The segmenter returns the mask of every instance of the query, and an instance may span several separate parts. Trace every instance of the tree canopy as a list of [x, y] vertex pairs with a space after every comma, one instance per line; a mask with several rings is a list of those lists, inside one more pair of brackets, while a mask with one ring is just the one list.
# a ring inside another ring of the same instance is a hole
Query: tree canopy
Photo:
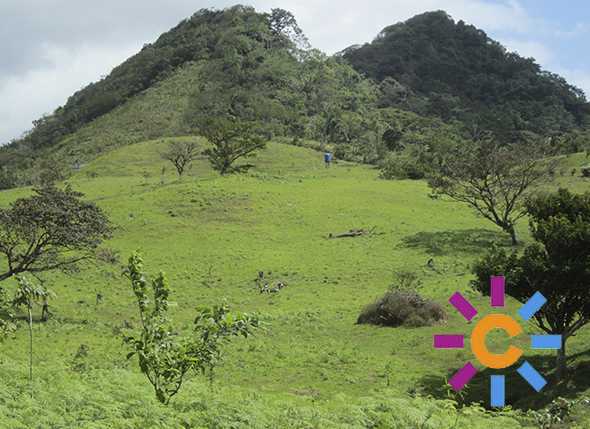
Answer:
[[516, 222], [527, 214], [524, 204], [524, 200], [531, 188], [547, 175], [553, 161], [543, 161], [543, 145], [538, 142], [502, 145], [489, 133], [473, 136], [468, 140], [439, 140], [430, 151], [422, 155], [428, 165], [428, 182], [435, 195], [445, 195], [456, 201], [468, 204], [480, 215], [495, 224], [510, 235], [513, 244], [518, 244], [515, 229]]
[[101, 209], [91, 202], [83, 201], [82, 194], [67, 187], [63, 190], [51, 185], [34, 189], [34, 195], [16, 200], [8, 208], [0, 209], [0, 254], [5, 262], [0, 273], [0, 281], [24, 272], [35, 273], [69, 267], [94, 255], [94, 251], [102, 241], [110, 237], [112, 228], [108, 219]]

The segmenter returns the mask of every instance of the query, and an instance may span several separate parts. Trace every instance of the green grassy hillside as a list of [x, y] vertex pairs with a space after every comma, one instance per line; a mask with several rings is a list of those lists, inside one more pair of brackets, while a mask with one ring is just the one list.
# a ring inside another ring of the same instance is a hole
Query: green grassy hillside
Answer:
[[77, 158], [83, 159], [91, 159], [100, 153], [106, 152], [114, 148], [135, 143], [157, 137], [178, 135], [184, 133], [183, 117], [189, 97], [197, 81], [199, 66], [196, 62], [186, 65], [167, 78], [129, 100], [128, 102], [101, 116], [62, 140], [57, 147], [52, 149], [58, 157], [73, 160]]
[[[131, 144], [102, 156], [78, 172], [69, 182], [103, 207], [117, 227], [114, 237], [107, 245], [121, 254], [120, 263], [89, 266], [74, 275], [52, 274], [44, 278], [57, 296], [52, 305], [53, 320], [35, 325], [35, 371], [34, 400], [28, 396], [26, 350], [28, 338], [24, 328], [4, 343], [0, 369], [4, 395], [0, 395], [0, 428], [241, 428], [432, 428], [535, 427], [521, 412], [490, 413], [474, 405], [458, 412], [443, 390], [445, 379], [472, 357], [468, 351], [433, 351], [432, 333], [469, 333], [470, 327], [445, 302], [455, 290], [463, 291], [482, 312], [488, 312], [488, 300], [469, 290], [470, 264], [494, 243], [508, 247], [509, 239], [462, 205], [429, 199], [426, 184], [420, 181], [383, 181], [374, 168], [341, 162], [326, 170], [319, 152], [273, 143], [256, 158], [257, 167], [245, 175], [218, 177], [204, 160], [197, 161], [187, 177], [180, 181], [158, 156], [170, 139]], [[197, 305], [226, 301], [235, 309], [260, 312], [266, 328], [250, 339], [233, 343], [212, 385], [202, 378], [192, 378], [167, 408], [159, 404], [134, 359], [127, 361], [121, 334], [139, 322], [132, 292], [120, 269], [129, 253], [139, 248], [152, 275], [162, 268], [171, 281], [174, 320], [187, 328]], [[450, 314], [447, 325], [421, 328], [378, 328], [354, 324], [361, 309], [385, 291], [397, 270], [416, 271], [423, 283], [423, 294], [443, 304]], [[588, 384], [581, 375], [564, 393], [551, 390], [537, 395], [514, 379], [507, 396], [516, 406], [546, 405], [556, 393], [579, 397], [587, 392]], [[572, 365], [587, 376], [590, 362], [586, 353], [590, 332], [586, 329], [568, 342]], [[260, 294], [253, 283], [258, 271], [265, 271], [275, 281], [284, 281], [289, 285], [278, 294]], [[517, 340], [544, 373], [549, 376], [554, 356], [529, 350], [525, 337]], [[469, 392], [468, 400], [487, 402], [487, 377], [480, 373]], [[353, 228], [375, 229], [372, 236], [329, 240], [326, 236]], [[132, 121], [133, 112], [128, 104], [110, 113], [122, 121]], [[0, 192], [0, 204], [5, 205], [28, 189]], [[585, 411], [580, 404], [574, 411], [579, 427], [586, 427]], [[569, 176], [558, 178], [581, 190], [589, 184]], [[429, 258], [434, 258], [438, 273], [426, 267]], [[506, 339], [494, 337], [494, 347], [504, 347]], [[518, 231], [526, 239], [528, 230], [524, 221]], [[165, 85], [144, 95], [154, 98]], [[506, 310], [513, 312], [519, 307], [511, 300]], [[94, 303], [97, 292], [105, 297], [101, 304]], [[579, 160], [565, 159], [565, 168]]]

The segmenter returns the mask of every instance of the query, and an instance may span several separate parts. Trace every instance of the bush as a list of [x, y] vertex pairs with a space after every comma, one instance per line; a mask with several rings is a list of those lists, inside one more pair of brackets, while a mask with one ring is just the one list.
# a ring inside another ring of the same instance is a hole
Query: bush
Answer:
[[580, 170], [583, 178], [584, 177], [590, 177], [590, 165], [586, 165], [588, 166], [581, 167]]
[[412, 327], [429, 326], [441, 321], [446, 320], [446, 314], [442, 307], [437, 303], [421, 297], [417, 292], [397, 289], [392, 289], [385, 293], [385, 295], [374, 302], [366, 306], [357, 319], [357, 324], [369, 324], [395, 327], [402, 326]]
[[425, 176], [425, 172], [423, 167], [417, 159], [411, 156], [404, 154], [390, 154], [380, 163], [381, 170], [380, 177], [387, 180], [400, 179], [410, 179], [414, 180], [423, 179]]
[[120, 253], [116, 250], [111, 248], [105, 247], [106, 248], [101, 248], [96, 251], [96, 259], [102, 262], [107, 264], [114, 265], [119, 264], [120, 260]]
[[3, 165], [0, 169], [0, 190], [11, 189], [17, 187], [21, 184], [18, 175], [14, 169]]

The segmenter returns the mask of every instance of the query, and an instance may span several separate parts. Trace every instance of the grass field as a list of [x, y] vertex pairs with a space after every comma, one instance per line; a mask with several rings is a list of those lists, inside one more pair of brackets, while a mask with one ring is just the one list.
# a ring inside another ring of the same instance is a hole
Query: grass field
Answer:
[[[116, 226], [115, 236], [106, 244], [120, 253], [120, 263], [86, 267], [76, 275], [47, 274], [47, 286], [55, 292], [52, 321], [35, 324], [35, 370], [34, 399], [30, 399], [26, 366], [27, 333], [24, 327], [3, 344], [0, 371], [3, 387], [0, 397], [0, 426], [8, 428], [168, 428], [196, 427], [339, 428], [434, 428], [535, 427], [520, 411], [491, 413], [476, 405], [458, 410], [445, 392], [444, 379], [473, 357], [466, 351], [435, 351], [432, 347], [432, 333], [469, 333], [470, 326], [447, 305], [448, 296], [459, 289], [484, 313], [489, 311], [488, 300], [469, 289], [471, 263], [494, 243], [509, 247], [509, 238], [461, 204], [429, 198], [427, 185], [421, 181], [383, 181], [372, 167], [340, 162], [326, 170], [317, 151], [271, 143], [255, 160], [256, 167], [247, 174], [220, 178], [203, 159], [195, 163], [188, 175], [179, 181], [158, 155], [170, 139], [133, 144], [102, 156], [78, 172], [69, 182], [102, 207]], [[265, 327], [253, 338], [232, 343], [212, 385], [200, 376], [191, 379], [167, 408], [159, 404], [134, 359], [128, 361], [121, 337], [128, 325], [137, 326], [138, 318], [130, 286], [120, 271], [130, 253], [139, 248], [152, 275], [165, 270], [172, 286], [173, 318], [180, 326], [189, 327], [197, 305], [227, 301], [234, 309], [261, 313]], [[422, 328], [379, 328], [354, 324], [361, 309], [387, 290], [398, 270], [416, 271], [423, 284], [422, 293], [444, 305], [450, 314], [446, 325]], [[590, 385], [589, 332], [587, 328], [568, 342], [571, 366], [579, 369], [571, 383], [538, 395], [514, 377], [506, 398], [518, 408], [541, 407], [558, 394], [572, 398], [585, 396]], [[572, 167], [583, 163], [581, 154], [563, 160], [563, 172], [550, 187], [560, 184], [581, 191], [589, 184], [568, 174]], [[253, 283], [258, 271], [289, 285], [278, 294], [260, 294]], [[530, 351], [525, 336], [516, 340], [532, 361], [549, 377], [554, 355]], [[487, 377], [480, 373], [468, 392], [467, 401], [487, 403]], [[374, 234], [357, 238], [327, 239], [328, 234], [346, 231], [352, 228], [374, 229]], [[574, 408], [575, 427], [590, 427], [589, 412], [581, 405]], [[4, 206], [28, 189], [1, 192], [0, 203]], [[491, 347], [505, 349], [508, 340], [499, 335], [493, 337]], [[525, 220], [517, 228], [521, 238], [529, 239]], [[514, 313], [519, 305], [510, 299], [506, 311]], [[433, 257], [437, 272], [425, 265]], [[97, 292], [105, 297], [100, 305], [95, 302]]]

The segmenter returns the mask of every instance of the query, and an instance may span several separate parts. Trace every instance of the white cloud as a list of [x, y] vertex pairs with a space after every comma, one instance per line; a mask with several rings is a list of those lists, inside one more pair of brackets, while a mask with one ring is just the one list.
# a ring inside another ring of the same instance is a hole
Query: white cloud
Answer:
[[92, 47], [82, 47], [73, 51], [65, 50], [55, 46], [46, 46], [44, 50], [48, 66], [27, 72], [21, 76], [11, 76], [0, 83], [0, 142], [4, 143], [18, 136], [32, 127], [32, 120], [39, 118], [44, 114], [52, 112], [57, 106], [64, 103], [68, 97], [85, 85], [98, 79], [139, 49], [139, 45], [128, 45], [99, 49]]

